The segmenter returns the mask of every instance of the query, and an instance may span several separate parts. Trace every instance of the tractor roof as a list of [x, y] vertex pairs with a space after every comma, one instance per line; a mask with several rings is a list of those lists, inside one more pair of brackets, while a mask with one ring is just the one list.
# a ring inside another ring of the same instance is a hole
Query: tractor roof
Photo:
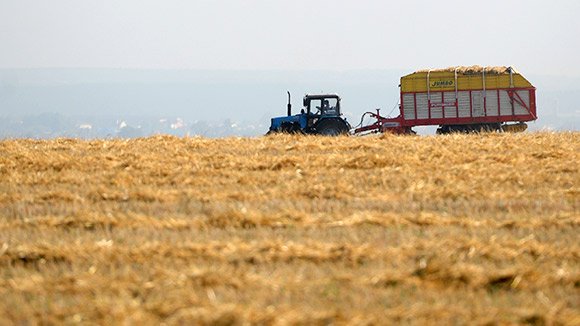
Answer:
[[304, 98], [307, 99], [319, 99], [332, 98], [339, 99], [340, 101], [340, 96], [337, 94], [306, 94]]

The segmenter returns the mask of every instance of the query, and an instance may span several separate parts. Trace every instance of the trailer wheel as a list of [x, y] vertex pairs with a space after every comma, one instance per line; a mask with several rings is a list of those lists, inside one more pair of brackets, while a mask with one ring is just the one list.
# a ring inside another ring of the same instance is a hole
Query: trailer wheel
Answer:
[[505, 124], [500, 127], [500, 131], [502, 132], [515, 133], [524, 132], [527, 128], [528, 127], [526, 123], [520, 122], [521, 123], [514, 124], [508, 125], [510, 124]]

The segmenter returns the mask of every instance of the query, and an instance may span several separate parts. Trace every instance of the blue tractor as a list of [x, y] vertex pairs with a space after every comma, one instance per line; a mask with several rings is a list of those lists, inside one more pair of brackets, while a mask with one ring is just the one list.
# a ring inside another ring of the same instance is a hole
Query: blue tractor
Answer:
[[312, 95], [306, 94], [303, 99], [303, 108], [299, 114], [292, 115], [292, 109], [290, 92], [288, 92], [287, 116], [272, 118], [270, 128], [267, 134], [276, 133], [298, 133], [322, 135], [334, 136], [346, 134], [350, 131], [351, 127], [349, 123], [342, 116], [340, 104], [341, 98], [335, 94], [326, 94]]

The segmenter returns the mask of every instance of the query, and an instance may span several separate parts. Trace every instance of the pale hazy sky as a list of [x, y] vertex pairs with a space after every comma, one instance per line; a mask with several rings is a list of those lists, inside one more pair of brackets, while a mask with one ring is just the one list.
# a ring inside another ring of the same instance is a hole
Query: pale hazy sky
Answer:
[[0, 68], [91, 67], [124, 68], [250, 69], [265, 70], [325, 69], [336, 70], [367, 69], [412, 69], [472, 64], [489, 65], [512, 65], [527, 73], [579, 76], [580, 72], [580, 1], [576, 0], [485, 0], [396, 1], [362, 0], [355, 1], [305, 0], [182, 0], [0, 0]]

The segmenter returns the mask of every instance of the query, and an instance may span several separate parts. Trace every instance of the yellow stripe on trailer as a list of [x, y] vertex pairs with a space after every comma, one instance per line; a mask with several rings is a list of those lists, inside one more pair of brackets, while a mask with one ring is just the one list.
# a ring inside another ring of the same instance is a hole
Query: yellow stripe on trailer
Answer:
[[415, 93], [433, 91], [454, 91], [490, 89], [525, 88], [533, 87], [532, 84], [513, 68], [507, 67], [486, 67], [473, 66], [469, 67], [452, 67], [443, 69], [429, 70], [421, 70], [405, 76], [401, 78], [401, 93]]

